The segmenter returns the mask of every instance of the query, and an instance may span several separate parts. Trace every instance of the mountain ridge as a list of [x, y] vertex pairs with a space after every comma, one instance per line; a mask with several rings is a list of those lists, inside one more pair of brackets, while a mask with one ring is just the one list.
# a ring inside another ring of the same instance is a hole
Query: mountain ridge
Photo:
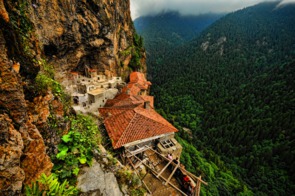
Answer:
[[[174, 45], [178, 45], [182, 43], [190, 40], [197, 36], [201, 31], [218, 19], [225, 14], [216, 14], [212, 13], [196, 15], [190, 15], [182, 16], [179, 12], [174, 11], [164, 12], [156, 15], [140, 17], [133, 21], [138, 33], [146, 39], [157, 40], [157, 36], [165, 40], [174, 39]], [[157, 31], [153, 31], [153, 29], [157, 29]], [[168, 31], [170, 33], [164, 33]]]

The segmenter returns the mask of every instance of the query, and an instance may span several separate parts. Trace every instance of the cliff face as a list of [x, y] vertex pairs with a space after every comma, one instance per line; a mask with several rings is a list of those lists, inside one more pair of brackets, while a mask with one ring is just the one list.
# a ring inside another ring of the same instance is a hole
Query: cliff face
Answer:
[[[19, 194], [24, 184], [29, 184], [36, 179], [43, 173], [49, 174], [53, 165], [46, 151], [51, 148], [48, 144], [56, 144], [55, 139], [48, 127], [48, 117], [53, 115], [57, 119], [62, 119], [65, 112], [70, 112], [65, 110], [60, 99], [49, 91], [45, 94], [39, 93], [35, 83], [35, 79], [40, 70], [45, 70], [41, 63], [45, 60], [55, 67], [55, 78], [62, 81], [69, 71], [75, 70], [84, 71], [85, 66], [97, 69], [104, 74], [111, 76], [119, 75], [126, 79], [130, 71], [129, 64], [132, 58], [132, 50], [134, 46], [134, 30], [129, 11], [129, 0], [116, 1], [110, 0], [32, 0], [24, 1], [0, 0], [0, 126], [0, 194]], [[142, 51], [141, 57], [142, 68], [145, 72], [145, 62], [144, 51]], [[63, 131], [69, 125], [64, 120]]]
[[130, 15], [129, 9], [130, 5], [129, 0], [118, 1], [112, 0], [54, 0], [50, 1], [44, 0], [30, 0], [28, 4], [28, 10], [30, 14], [30, 19], [34, 24], [40, 47], [44, 52], [50, 62], [54, 64], [59, 73], [65, 73], [70, 70], [77, 70], [84, 71], [84, 67], [88, 66], [92, 68], [96, 68], [101, 72], [109, 76], [115, 76], [119, 75], [128, 76], [129, 72], [127, 68], [131, 58], [131, 54], [127, 55], [123, 52], [133, 46], [133, 42], [134, 30]]
[[17, 193], [21, 190], [23, 182], [29, 183], [37, 178], [42, 173], [48, 174], [53, 166], [48, 156], [45, 152], [45, 145], [40, 133], [32, 121], [25, 98], [22, 84], [22, 80], [19, 74], [13, 70], [10, 63], [7, 55], [6, 42], [2, 32], [0, 32], [0, 71], [1, 75], [0, 86], [0, 128], [1, 134], [0, 145], [0, 189], [3, 194]]

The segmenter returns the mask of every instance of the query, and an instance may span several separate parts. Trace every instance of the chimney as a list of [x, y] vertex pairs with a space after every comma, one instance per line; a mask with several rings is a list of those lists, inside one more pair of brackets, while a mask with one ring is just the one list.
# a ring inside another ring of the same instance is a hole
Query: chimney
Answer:
[[144, 104], [144, 108], [148, 110], [150, 109], [150, 101], [145, 101]]

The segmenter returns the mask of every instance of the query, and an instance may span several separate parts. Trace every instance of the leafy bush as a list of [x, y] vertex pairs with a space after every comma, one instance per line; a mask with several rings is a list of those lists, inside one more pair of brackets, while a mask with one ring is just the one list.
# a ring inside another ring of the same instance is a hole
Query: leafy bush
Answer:
[[136, 33], [135, 32], [133, 39], [135, 46], [141, 49], [143, 48], [143, 37], [139, 35]]
[[140, 61], [142, 57], [142, 53], [144, 52], [143, 43], [143, 38], [137, 34], [135, 33], [133, 38], [134, 46], [130, 48], [132, 49], [131, 52], [132, 56], [131, 60], [129, 64], [129, 67], [133, 70], [137, 70], [141, 68], [141, 61]]
[[125, 50], [121, 51], [120, 54], [125, 57], [131, 54], [132, 54], [132, 50], [134, 50], [134, 46], [130, 46], [132, 47], [129, 47]]
[[39, 61], [38, 59], [38, 63], [41, 67], [42, 69], [42, 71], [44, 74], [52, 79], [54, 79], [54, 68], [51, 64], [47, 63], [48, 62], [44, 59], [40, 59]]
[[[63, 104], [65, 112], [66, 111], [69, 109], [71, 101], [70, 97], [64, 91], [60, 83], [56, 81], [53, 79], [54, 75], [54, 72], [53, 67], [47, 64], [43, 64], [44, 62], [42, 63], [43, 69], [43, 73], [41, 73], [39, 72], [35, 80], [36, 88], [35, 90], [39, 93], [43, 95], [45, 95], [49, 92], [47, 91], [51, 91], [54, 96], [60, 98], [60, 99]], [[37, 62], [40, 63], [40, 62], [41, 61]]]
[[72, 176], [77, 176], [79, 172], [79, 166], [85, 164], [91, 165], [92, 160], [93, 156], [92, 150], [97, 149], [98, 151], [98, 145], [101, 141], [100, 133], [96, 124], [90, 116], [78, 115], [75, 117], [70, 117], [71, 127], [68, 133], [62, 136], [62, 142], [58, 146], [58, 153], [54, 159], [55, 165], [53, 169], [55, 173], [59, 176], [60, 179], [69, 179], [70, 183], [74, 183], [76, 179]]
[[57, 177], [52, 174], [48, 176], [47, 176], [44, 174], [42, 174], [39, 180], [37, 180], [34, 184], [33, 182], [30, 188], [30, 186], [26, 186], [25, 189], [25, 195], [30, 196], [41, 196], [48, 195], [65, 196], [76, 195], [78, 194], [78, 190], [73, 186], [69, 186], [68, 182], [66, 179], [61, 185], [60, 182], [59, 182]]
[[58, 82], [44, 74], [39, 73], [36, 78], [37, 90], [43, 94], [46, 94], [48, 90], [51, 90], [52, 92], [55, 96], [59, 96], [63, 93], [61, 85]]
[[141, 196], [145, 195], [146, 191], [144, 188], [140, 188], [136, 189], [133, 189], [131, 192], [131, 196]]
[[131, 70], [137, 70], [141, 67], [141, 63], [140, 61], [141, 57], [140, 52], [139, 52], [135, 50], [132, 54], [132, 57], [129, 64], [129, 67], [133, 69]]
[[37, 76], [36, 78], [37, 90], [43, 94], [46, 94], [48, 90], [51, 90], [54, 95], [56, 96], [60, 96], [63, 94], [64, 94], [61, 86], [58, 82], [54, 80], [54, 70], [53, 66], [47, 63], [46, 60], [42, 59], [41, 59], [37, 61], [35, 60], [36, 64], [37, 63], [41, 66], [41, 70]]

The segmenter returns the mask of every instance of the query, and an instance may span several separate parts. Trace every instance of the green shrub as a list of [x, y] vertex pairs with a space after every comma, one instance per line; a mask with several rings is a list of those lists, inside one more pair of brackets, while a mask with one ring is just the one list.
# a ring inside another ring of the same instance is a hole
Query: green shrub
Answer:
[[69, 186], [68, 182], [66, 179], [61, 185], [60, 183], [56, 177], [52, 174], [48, 176], [44, 174], [42, 174], [40, 178], [30, 186], [26, 186], [25, 189], [25, 195], [30, 196], [42, 196], [46, 195], [65, 196], [76, 195], [78, 194], [78, 190], [73, 186]]
[[125, 50], [121, 51], [120, 54], [125, 57], [133, 53], [131, 52], [134, 50], [134, 46], [130, 46], [132, 47], [129, 47]]
[[40, 65], [42, 69], [41, 68], [42, 73], [52, 79], [54, 79], [54, 75], [55, 73], [54, 68], [51, 64], [47, 63], [48, 62], [44, 59], [40, 59], [39, 61], [38, 59], [38, 64]]
[[97, 126], [93, 119], [90, 116], [78, 115], [75, 117], [70, 117], [71, 127], [68, 133], [62, 136], [61, 142], [58, 146], [58, 153], [54, 159], [55, 165], [53, 169], [55, 173], [59, 176], [60, 179], [69, 179], [70, 183], [74, 183], [77, 179], [73, 176], [77, 176], [79, 172], [79, 166], [85, 164], [91, 165], [92, 160], [93, 156], [93, 150], [96, 149], [98, 150], [98, 145], [101, 141], [101, 137]]
[[69, 109], [71, 102], [70, 96], [66, 94], [63, 89], [60, 83], [59, 83], [53, 79], [52, 78], [53, 73], [54, 75], [52, 68], [51, 69], [49, 65], [48, 66], [46, 69], [46, 73], [45, 74], [41, 73], [38, 74], [35, 80], [36, 88], [35, 90], [39, 93], [38, 94], [46, 95], [49, 92], [47, 91], [51, 91], [54, 96], [59, 98], [63, 104], [64, 110], [65, 111], [67, 111]]
[[44, 74], [39, 73], [36, 78], [36, 80], [37, 90], [43, 94], [45, 94], [49, 91], [47, 90], [51, 90], [54, 95], [57, 96], [61, 96], [61, 95], [63, 92], [61, 85], [56, 81]]
[[146, 191], [144, 188], [140, 188], [136, 189], [133, 189], [131, 192], [131, 196], [141, 196], [145, 195]]
[[141, 68], [141, 60], [143, 56], [142, 54], [144, 53], [143, 42], [143, 38], [137, 34], [135, 32], [133, 39], [133, 41], [134, 45], [130, 48], [132, 49], [131, 52], [132, 56], [131, 60], [129, 64], [129, 67], [133, 70], [137, 70]]
[[137, 70], [141, 68], [141, 64], [140, 59], [141, 61], [141, 56], [140, 52], [135, 50], [132, 54], [131, 61], [130, 59], [129, 67], [133, 69], [131, 70]]

